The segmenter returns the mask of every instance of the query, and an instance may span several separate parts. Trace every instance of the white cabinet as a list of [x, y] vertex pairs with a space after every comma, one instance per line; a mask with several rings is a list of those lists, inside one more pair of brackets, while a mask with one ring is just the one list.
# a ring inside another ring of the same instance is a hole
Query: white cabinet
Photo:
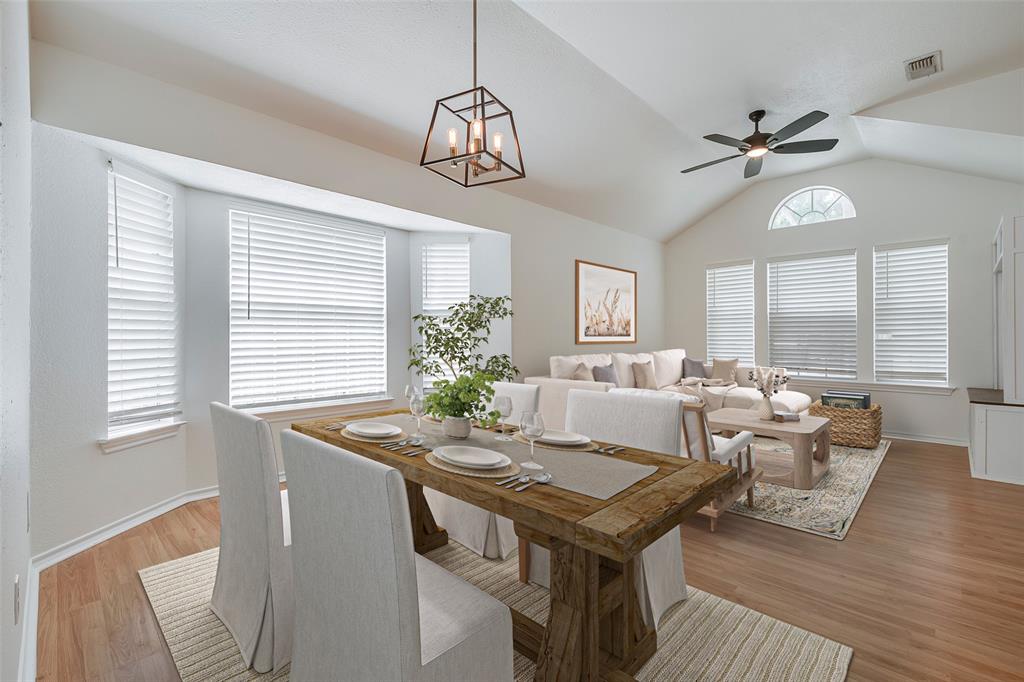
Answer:
[[1024, 406], [971, 403], [970, 451], [971, 471], [973, 477], [1019, 484], [1024, 484]]

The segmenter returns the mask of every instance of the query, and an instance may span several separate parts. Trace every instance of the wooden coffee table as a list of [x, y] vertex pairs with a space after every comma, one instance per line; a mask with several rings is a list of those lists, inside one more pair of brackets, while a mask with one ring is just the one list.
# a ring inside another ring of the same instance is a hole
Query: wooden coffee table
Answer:
[[733, 432], [750, 431], [759, 436], [774, 438], [788, 443], [793, 448], [793, 456], [761, 450], [757, 450], [757, 465], [764, 470], [763, 481], [797, 489], [812, 489], [829, 469], [830, 449], [830, 419], [805, 415], [797, 422], [762, 421], [755, 410], [725, 408], [708, 413], [707, 418], [711, 429]]

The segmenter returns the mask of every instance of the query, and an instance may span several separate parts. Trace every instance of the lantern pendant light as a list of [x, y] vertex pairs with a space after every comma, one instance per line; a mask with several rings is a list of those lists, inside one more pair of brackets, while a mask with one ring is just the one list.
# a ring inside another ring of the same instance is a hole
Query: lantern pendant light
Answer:
[[464, 187], [469, 187], [525, 178], [520, 146], [512, 111], [486, 88], [477, 82], [477, 0], [473, 0], [473, 88], [448, 96], [436, 101], [420, 161], [420, 165]]

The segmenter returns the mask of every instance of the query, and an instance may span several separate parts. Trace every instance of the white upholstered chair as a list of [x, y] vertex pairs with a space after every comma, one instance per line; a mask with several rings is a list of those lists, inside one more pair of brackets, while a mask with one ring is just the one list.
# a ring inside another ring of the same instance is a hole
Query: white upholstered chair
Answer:
[[221, 525], [219, 563], [210, 607], [235, 639], [245, 663], [259, 672], [281, 669], [291, 658], [293, 627], [293, 606], [288, 493], [280, 490], [278, 464], [269, 423], [214, 401], [210, 407], [217, 463]]
[[[572, 390], [567, 396], [566, 429], [599, 440], [671, 455], [679, 455], [681, 451], [682, 403], [645, 395], [630, 395]], [[677, 526], [643, 550], [640, 559], [636, 587], [645, 623], [655, 628], [666, 610], [687, 597], [680, 530]], [[530, 581], [549, 587], [549, 554], [547, 550], [531, 543], [525, 561], [529, 562], [528, 573]]]
[[293, 549], [296, 615], [291, 680], [391, 680], [440, 682], [450, 680], [513, 680], [512, 617], [505, 605], [414, 552], [406, 489], [402, 475], [393, 468], [290, 430], [282, 433], [282, 445], [292, 497]]
[[[518, 542], [511, 520], [429, 488], [424, 488], [424, 496], [438, 525], [446, 529], [449, 537], [485, 558], [505, 559], [513, 552]], [[513, 407], [512, 414], [505, 421], [509, 424], [518, 424], [523, 413], [538, 410], [539, 386], [503, 382], [494, 382], [495, 396], [506, 395], [511, 398]]]

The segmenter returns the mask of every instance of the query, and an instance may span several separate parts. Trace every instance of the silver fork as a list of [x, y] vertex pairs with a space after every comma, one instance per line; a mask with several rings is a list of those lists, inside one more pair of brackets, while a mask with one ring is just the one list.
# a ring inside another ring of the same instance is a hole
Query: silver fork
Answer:
[[409, 440], [403, 440], [393, 443], [383, 444], [381, 447], [385, 449], [390, 450], [396, 451], [403, 448], [408, 444]]
[[408, 457], [416, 456], [422, 454], [433, 451], [433, 447], [422, 446], [417, 449], [407, 453], [401, 453]]

